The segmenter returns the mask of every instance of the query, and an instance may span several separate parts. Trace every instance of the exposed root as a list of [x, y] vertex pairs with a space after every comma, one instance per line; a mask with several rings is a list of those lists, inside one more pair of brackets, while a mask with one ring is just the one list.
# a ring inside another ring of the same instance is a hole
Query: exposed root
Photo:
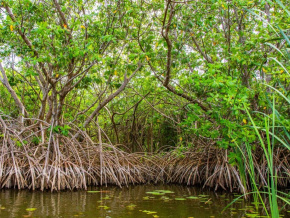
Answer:
[[[138, 183], [143, 183], [148, 181], [148, 176], [153, 174], [145, 165], [145, 161], [141, 161], [144, 155], [132, 154], [127, 153], [107, 144], [103, 144], [101, 151], [98, 144], [93, 143], [91, 139], [84, 133], [82, 144], [72, 136], [68, 137], [58, 134], [50, 134], [48, 143], [33, 145], [33, 138], [36, 136], [31, 129], [27, 128], [27, 132], [7, 125], [0, 116], [1, 123], [0, 130], [1, 136], [0, 141], [1, 141], [0, 162], [0, 187], [24, 189], [24, 188], [45, 190], [44, 189], [58, 190], [69, 189], [86, 189], [88, 185], [100, 185], [114, 184], [120, 186]], [[102, 154], [102, 166], [99, 160]]]
[[[213, 188], [216, 190], [220, 188], [231, 191], [237, 191], [244, 193], [251, 188], [249, 175], [246, 173], [244, 181], [241, 177], [237, 166], [234, 166], [229, 163], [228, 150], [207, 146], [203, 148], [198, 148], [184, 154], [184, 157], [177, 156], [175, 151], [170, 152], [166, 156], [162, 158], [164, 171], [168, 174], [164, 177], [164, 181], [189, 185], [193, 185], [197, 184]], [[290, 154], [287, 149], [277, 148], [274, 154], [274, 169], [277, 174], [278, 187], [282, 188], [289, 187], [290, 181]], [[262, 149], [257, 149], [254, 154], [254, 165], [259, 186], [262, 187], [267, 186], [268, 170], [268, 165]]]
[[[199, 147], [183, 154], [181, 156], [174, 150], [170, 152], [163, 152], [147, 155], [143, 153], [128, 153], [110, 144], [102, 143], [102, 146], [93, 142], [85, 132], [81, 133], [83, 139], [81, 143], [72, 135], [66, 136], [46, 131], [48, 140], [36, 144], [35, 139], [43, 135], [43, 129], [35, 130], [34, 125], [26, 128], [17, 124], [15, 120], [4, 119], [0, 115], [0, 188], [37, 189], [43, 190], [86, 189], [88, 185], [103, 185], [112, 184], [120, 186], [150, 182], [156, 182], [176, 183], [190, 185], [198, 184], [216, 189], [220, 188], [231, 191], [239, 191], [244, 193], [250, 188], [248, 175], [242, 180], [237, 167], [229, 164], [228, 151], [210, 146]], [[274, 154], [274, 163], [278, 178], [278, 186], [288, 188], [290, 180], [290, 153], [278, 147]], [[257, 176], [261, 187], [267, 185], [268, 166], [262, 150], [257, 149], [253, 157]], [[47, 130], [49, 125], [44, 123], [43, 128]]]

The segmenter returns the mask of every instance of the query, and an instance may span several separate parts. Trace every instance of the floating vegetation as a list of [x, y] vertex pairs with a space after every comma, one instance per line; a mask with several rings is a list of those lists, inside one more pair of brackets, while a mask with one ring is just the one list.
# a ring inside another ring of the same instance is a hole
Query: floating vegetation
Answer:
[[249, 217], [257, 217], [259, 215], [257, 214], [251, 214], [247, 213], [246, 216]]
[[153, 190], [155, 191], [146, 192], [146, 194], [159, 195], [172, 194], [175, 192], [168, 190]]
[[174, 192], [170, 190], [156, 190], [153, 192], [157, 192], [167, 194], [173, 194]]
[[170, 199], [170, 198], [166, 196], [162, 196], [160, 199], [165, 201], [169, 201]]
[[197, 200], [195, 199], [201, 199], [199, 197], [195, 196], [190, 196], [186, 198], [191, 199]]
[[134, 210], [135, 209], [137, 205], [130, 203], [132, 204], [130, 204], [126, 207], [130, 210]]
[[[224, 198], [220, 198], [219, 193], [213, 193], [208, 190], [191, 187], [187, 187], [175, 185], [143, 185], [141, 186], [129, 186], [128, 188], [120, 189], [114, 186], [108, 186], [105, 191], [109, 190], [111, 194], [99, 194], [99, 192], [61, 192], [61, 196], [67, 196], [67, 199], [60, 200], [60, 206], [62, 201], [69, 206], [70, 213], [67, 217], [73, 217], [76, 215], [79, 217], [118, 217], [122, 218], [147, 217], [180, 217], [180, 211], [183, 211], [183, 217], [208, 218], [215, 215], [216, 218], [233, 217], [263, 217], [264, 214], [262, 209], [254, 210], [255, 206], [250, 201], [242, 200], [243, 204], [234, 203], [220, 215], [220, 211], [229, 203]], [[38, 209], [33, 212], [27, 212], [26, 207], [22, 208], [21, 216], [25, 214], [29, 217], [29, 215], [35, 217], [59, 217], [59, 214], [52, 215], [52, 211], [58, 211], [62, 213], [68, 209], [64, 208], [62, 212], [61, 206], [57, 209], [53, 208], [59, 205], [55, 203], [59, 195], [48, 192], [29, 192], [28, 196], [25, 191], [21, 191], [18, 195], [24, 197], [14, 200], [31, 206]], [[11, 205], [16, 205], [13, 201], [5, 200], [12, 198], [3, 192], [0, 195], [1, 206], [7, 209], [1, 211], [1, 217], [7, 217], [11, 210]], [[149, 192], [168, 193], [160, 196], [149, 194], [145, 192]], [[46, 205], [39, 201], [37, 195], [41, 195]], [[235, 197], [229, 193], [224, 195], [232, 200]], [[283, 213], [287, 217], [286, 211], [289, 211], [288, 206]], [[35, 196], [29, 199], [31, 193]], [[8, 193], [13, 190], [6, 190]], [[102, 191], [100, 190], [91, 190], [94, 191]], [[86, 205], [85, 209], [82, 205]], [[47, 208], [44, 211], [43, 207]], [[15, 194], [12, 195], [14, 199]]]
[[106, 195], [108, 196], [103, 197], [102, 200], [109, 200], [110, 198], [110, 196]]
[[100, 193], [102, 191], [87, 191], [87, 193]]
[[161, 192], [157, 192], [153, 191], [154, 192], [146, 192], [146, 194], [159, 195], [163, 195], [165, 194]]
[[179, 201], [183, 201], [187, 199], [183, 198], [175, 198], [175, 200]]
[[205, 195], [201, 194], [197, 196], [204, 198], [209, 197], [209, 195]]
[[140, 210], [140, 211], [149, 215], [154, 214], [158, 213], [155, 211], [144, 210]]
[[31, 212], [36, 210], [38, 208], [26, 208], [26, 211], [30, 211]]
[[107, 206], [103, 205], [104, 206], [98, 206], [99, 208], [103, 208], [105, 210], [111, 209]]

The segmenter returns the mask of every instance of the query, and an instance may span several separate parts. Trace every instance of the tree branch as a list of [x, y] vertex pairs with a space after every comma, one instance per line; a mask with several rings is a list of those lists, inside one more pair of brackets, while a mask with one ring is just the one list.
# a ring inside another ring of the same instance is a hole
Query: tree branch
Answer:
[[[18, 97], [16, 93], [10, 85], [5, 71], [2, 65], [0, 60], [0, 69], [2, 76], [1, 75], [0, 80], [2, 83], [6, 88], [11, 95], [19, 109], [19, 110], [22, 115], [23, 116], [27, 116], [28, 114], [28, 113], [25, 108], [25, 107]], [[23, 117], [22, 118], [22, 124], [23, 122]]]
[[111, 101], [117, 96], [124, 90], [128, 83], [136, 73], [140, 70], [143, 65], [140, 63], [139, 63], [137, 68], [128, 79], [125, 73], [124, 77], [124, 81], [123, 83], [115, 92], [108, 96], [105, 100], [101, 102], [98, 106], [92, 113], [85, 121], [83, 126], [84, 128], [88, 126], [89, 124], [93, 119], [99, 112], [99, 111]]

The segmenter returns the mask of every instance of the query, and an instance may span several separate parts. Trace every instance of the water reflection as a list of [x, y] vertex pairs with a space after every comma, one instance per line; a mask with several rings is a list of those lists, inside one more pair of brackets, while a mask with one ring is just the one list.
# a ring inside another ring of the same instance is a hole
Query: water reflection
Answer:
[[[253, 206], [250, 202], [238, 201], [222, 214], [220, 213], [225, 206], [233, 199], [233, 195], [222, 193], [215, 193], [211, 191], [198, 188], [175, 185], [139, 185], [121, 189], [117, 187], [91, 188], [90, 191], [102, 191], [100, 192], [91, 192], [83, 191], [51, 193], [52, 192], [5, 190], [0, 190], [0, 202], [1, 206], [0, 213], [0, 217], [96, 217], [175, 217], [192, 217], [196, 218], [213, 217], [217, 218], [222, 217], [229, 217], [240, 218], [245, 217], [250, 213], [254, 212]], [[154, 191], [155, 190], [170, 190], [175, 193], [159, 194], [152, 194], [145, 193]], [[27, 208], [36, 208], [36, 211], [27, 211]], [[192, 199], [187, 198], [193, 195]]]

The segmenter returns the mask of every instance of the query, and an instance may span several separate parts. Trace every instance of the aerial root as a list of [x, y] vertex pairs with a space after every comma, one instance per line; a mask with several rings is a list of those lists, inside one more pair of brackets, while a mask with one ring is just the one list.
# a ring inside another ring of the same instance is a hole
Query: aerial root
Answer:
[[[190, 185], [201, 185], [205, 187], [210, 187], [216, 190], [220, 188], [231, 191], [237, 191], [244, 193], [250, 189], [249, 177], [247, 173], [241, 178], [238, 167], [230, 163], [228, 155], [229, 150], [204, 146], [180, 154], [178, 151], [162, 152], [152, 154], [136, 153], [128, 153], [110, 144], [102, 143], [102, 146], [94, 142], [86, 133], [82, 133], [82, 143], [72, 135], [66, 136], [58, 134], [50, 134], [47, 141], [36, 145], [33, 139], [37, 134], [33, 128], [24, 129], [20, 126], [12, 125], [13, 122], [5, 121], [0, 117], [0, 188], [35, 189], [45, 190], [86, 189], [88, 185], [108, 185], [127, 186], [131, 184], [140, 184], [150, 182], [156, 183], [160, 182]], [[288, 187], [290, 178], [289, 151], [278, 147], [274, 152], [274, 165], [279, 187]], [[262, 149], [257, 148], [253, 155], [257, 181], [261, 188], [267, 184], [268, 165]]]

